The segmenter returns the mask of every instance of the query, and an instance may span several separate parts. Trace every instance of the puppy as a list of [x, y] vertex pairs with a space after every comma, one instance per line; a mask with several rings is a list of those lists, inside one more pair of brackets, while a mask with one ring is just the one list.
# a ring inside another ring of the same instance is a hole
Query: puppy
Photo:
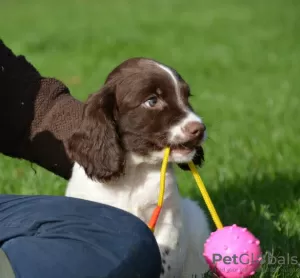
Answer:
[[186, 163], [193, 160], [196, 165], [200, 166], [204, 159], [204, 154], [201, 144], [204, 140], [206, 135], [205, 126], [200, 117], [195, 114], [189, 102], [190, 92], [189, 86], [175, 70], [154, 60], [143, 58], [133, 58], [124, 62], [113, 70], [109, 75], [102, 89], [97, 93], [90, 96], [86, 102], [81, 125], [68, 141], [67, 148], [70, 157], [75, 161], [71, 178], [66, 191], [66, 196], [80, 198], [110, 205], [128, 211], [148, 223], [157, 204], [160, 179], [160, 172], [165, 146], [171, 146], [171, 152], [166, 177], [166, 184], [163, 208], [156, 227], [155, 236], [160, 249], [162, 260], [161, 277], [176, 278], [185, 278], [200, 277], [209, 269], [202, 255], [205, 241], [209, 236], [209, 227], [205, 214], [196, 203], [191, 200], [182, 198], [179, 193], [173, 169], [174, 163], [185, 170], [189, 170]]

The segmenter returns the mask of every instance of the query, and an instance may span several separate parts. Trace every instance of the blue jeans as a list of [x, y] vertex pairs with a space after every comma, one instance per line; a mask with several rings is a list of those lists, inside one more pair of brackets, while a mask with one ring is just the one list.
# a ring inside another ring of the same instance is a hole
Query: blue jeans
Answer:
[[152, 233], [144, 223], [134, 216], [118, 209], [92, 202], [59, 196], [28, 196], [0, 195], [0, 246], [7, 256], [17, 278], [115, 278], [154, 278], [159, 277], [161, 266], [161, 260], [157, 244]]

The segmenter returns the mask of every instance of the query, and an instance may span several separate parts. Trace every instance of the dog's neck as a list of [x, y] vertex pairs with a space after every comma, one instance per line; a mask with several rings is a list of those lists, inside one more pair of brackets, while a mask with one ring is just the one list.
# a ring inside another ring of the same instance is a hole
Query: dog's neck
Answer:
[[[108, 182], [100, 182], [91, 180], [85, 173], [83, 168], [79, 164], [75, 163], [72, 176], [70, 180], [66, 194], [68, 196], [76, 197], [111, 205], [130, 212], [139, 217], [146, 222], [150, 219], [153, 210], [157, 204], [158, 198], [161, 174], [161, 162], [155, 163], [148, 163], [142, 160], [137, 160], [136, 157], [128, 156], [124, 173], [119, 179]], [[166, 209], [175, 209], [179, 206], [180, 198], [173, 168], [169, 163], [166, 174], [165, 193], [164, 200]]]

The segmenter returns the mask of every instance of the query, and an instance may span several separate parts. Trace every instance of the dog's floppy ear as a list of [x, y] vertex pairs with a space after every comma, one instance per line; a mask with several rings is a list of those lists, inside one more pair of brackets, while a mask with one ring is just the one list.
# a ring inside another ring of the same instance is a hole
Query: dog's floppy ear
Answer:
[[[202, 147], [200, 146], [196, 148], [196, 153], [194, 158], [193, 161], [195, 165], [201, 167], [204, 162], [204, 151]], [[191, 169], [189, 167], [188, 164], [184, 163], [182, 164], [178, 164], [178, 165], [181, 169], [187, 171]]]
[[71, 159], [79, 164], [84, 168], [87, 175], [92, 179], [100, 181], [107, 181], [112, 179], [121, 175], [124, 169], [125, 157], [118, 134], [115, 120], [116, 102], [114, 90], [111, 86], [105, 85], [99, 92], [90, 96], [85, 104], [85, 106], [82, 121], [80, 127], [76, 130], [68, 141], [67, 148]]

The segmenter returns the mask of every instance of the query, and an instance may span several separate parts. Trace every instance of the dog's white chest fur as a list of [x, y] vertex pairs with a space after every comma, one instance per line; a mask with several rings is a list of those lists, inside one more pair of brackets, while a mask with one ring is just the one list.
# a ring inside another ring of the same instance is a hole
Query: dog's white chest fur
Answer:
[[[164, 203], [163, 208], [156, 227], [155, 236], [159, 246], [162, 258], [162, 270], [161, 277], [176, 278], [181, 278], [200, 277], [209, 269], [202, 256], [204, 243], [209, 235], [209, 230], [205, 215], [196, 203], [188, 199], [182, 199], [178, 190], [173, 169], [169, 165], [166, 175], [166, 182]], [[150, 220], [153, 211], [157, 204], [160, 178], [160, 167], [156, 165], [143, 164], [139, 164], [134, 167], [129, 167], [126, 171], [124, 176], [110, 184], [105, 184], [89, 179], [81, 166], [75, 163], [72, 176], [68, 184], [66, 192], [66, 196], [84, 199], [110, 205], [132, 213], [146, 223]]]

